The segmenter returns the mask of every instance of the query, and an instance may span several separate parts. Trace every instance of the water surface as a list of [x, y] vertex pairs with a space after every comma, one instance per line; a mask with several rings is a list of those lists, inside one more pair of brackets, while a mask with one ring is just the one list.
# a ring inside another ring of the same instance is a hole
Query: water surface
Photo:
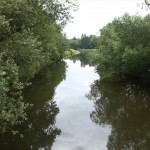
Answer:
[[97, 150], [101, 149], [102, 150], [106, 150], [107, 139], [111, 129], [106, 126], [104, 127], [97, 126], [95, 123], [94, 124], [90, 118], [90, 113], [94, 110], [93, 103], [91, 100], [90, 102], [86, 96], [86, 95], [90, 90], [90, 86], [94, 81], [95, 80], [99, 78], [99, 77], [95, 72], [94, 67], [90, 67], [89, 65], [82, 67], [80, 67], [84, 65], [79, 61], [74, 62], [70, 60], [66, 60], [65, 63], [66, 62], [68, 66], [66, 80], [62, 82], [56, 90], [55, 100], [60, 110], [60, 114], [57, 117], [56, 122], [56, 126], [62, 130], [61, 134], [56, 140], [52, 149], [53, 150]]
[[[26, 101], [35, 105], [27, 111], [28, 119], [27, 121], [20, 125], [9, 129], [10, 131], [4, 134], [0, 134], [0, 149], [7, 149], [22, 150], [20, 149], [31, 150], [35, 149], [42, 150], [149, 150], [150, 146], [150, 87], [128, 82], [130, 83], [122, 83], [118, 84], [106, 83], [101, 82], [99, 76], [95, 71], [94, 67], [88, 65], [88, 61], [82, 56], [71, 59], [73, 60], [65, 60], [53, 65], [42, 68], [32, 81], [31, 85], [25, 89], [24, 93], [25, 101]], [[14, 135], [10, 132], [13, 130], [18, 130], [19, 134]]]

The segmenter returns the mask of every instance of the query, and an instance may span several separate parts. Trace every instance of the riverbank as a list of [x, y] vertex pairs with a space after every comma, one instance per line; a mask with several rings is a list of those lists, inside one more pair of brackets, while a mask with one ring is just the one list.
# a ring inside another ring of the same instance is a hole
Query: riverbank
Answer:
[[70, 50], [66, 50], [64, 54], [64, 58], [69, 58], [75, 55], [81, 54], [80, 53], [80, 51], [72, 49], [68, 49]]

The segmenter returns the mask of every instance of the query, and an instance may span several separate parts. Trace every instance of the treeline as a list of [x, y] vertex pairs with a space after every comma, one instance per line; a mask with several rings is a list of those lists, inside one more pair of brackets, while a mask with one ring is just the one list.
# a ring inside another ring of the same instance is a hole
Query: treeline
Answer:
[[98, 52], [99, 53], [97, 57], [96, 62], [98, 64], [97, 69], [101, 76], [101, 79], [109, 81], [117, 81], [129, 79], [136, 79], [140, 80], [149, 81], [150, 79], [150, 15], [144, 16], [146, 17], [134, 16], [130, 16], [126, 13], [125, 15], [119, 18], [114, 19], [111, 23], [107, 24], [103, 29], [101, 29], [99, 41], [100, 44]]
[[69, 13], [71, 9], [76, 7], [73, 2], [67, 1], [62, 4], [60, 1], [56, 0], [2, 0], [0, 6], [0, 69], [0, 131], [5, 131], [14, 125], [19, 124], [26, 119], [26, 115], [25, 111], [29, 104], [25, 104], [23, 100], [22, 93], [24, 87], [26, 83], [25, 82], [34, 77], [35, 74], [39, 71], [42, 66], [49, 63], [58, 61], [63, 58], [64, 51], [67, 47], [67, 41], [62, 32], [62, 28], [71, 17]]
[[69, 40], [69, 43], [70, 49], [76, 49], [74, 50], [83, 49], [96, 49], [98, 47], [99, 37], [98, 37], [94, 35], [87, 36], [86, 34], [82, 34], [81, 37], [82, 38], [78, 38], [74, 37], [74, 38]]

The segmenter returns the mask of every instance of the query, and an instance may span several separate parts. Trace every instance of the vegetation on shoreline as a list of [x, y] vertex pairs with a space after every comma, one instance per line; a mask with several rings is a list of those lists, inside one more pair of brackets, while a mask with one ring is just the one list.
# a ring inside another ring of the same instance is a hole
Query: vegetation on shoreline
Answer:
[[69, 58], [75, 55], [81, 54], [80, 53], [80, 51], [71, 49], [70, 50], [66, 50], [64, 53], [64, 58]]
[[150, 26], [150, 15], [148, 15], [142, 18], [143, 17], [137, 16], [131, 16], [127, 14], [125, 14], [125, 15], [119, 18], [117, 18], [110, 23], [105, 26], [101, 31], [99, 40], [99, 44], [100, 44], [98, 52], [98, 56], [95, 62], [99, 65], [97, 65], [97, 70], [100, 75], [102, 80], [114, 82], [115, 81], [120, 81], [128, 79], [135, 79], [139, 80], [150, 81]]
[[65, 37], [62, 32], [62, 30], [67, 21], [71, 19], [70, 12], [71, 9], [77, 9], [74, 2], [65, 1], [62, 5], [61, 1], [53, 0], [42, 0], [38, 1], [28, 0], [2, 0], [0, 8], [0, 67], [0, 114], [0, 131], [4, 132], [12, 126], [19, 124], [26, 119], [26, 108], [29, 107], [29, 104], [25, 104], [23, 99], [22, 92], [27, 81], [32, 78], [40, 69], [44, 65], [52, 62], [56, 62], [62, 59], [64, 55], [64, 50], [68, 49], [67, 41]]
[[109, 82], [120, 81], [128, 79], [133, 79], [142, 80], [146, 82], [150, 82], [150, 14], [144, 17], [136, 16], [131, 16], [127, 14], [119, 18], [114, 19], [111, 23], [107, 24], [101, 31], [100, 36], [81, 34], [81, 38], [75, 38], [67, 40], [65, 35], [62, 33], [62, 29], [71, 18], [70, 11], [71, 10], [76, 8], [75, 2], [66, 0], [63, 4], [58, 0], [13, 0], [2, 0], [0, 8], [0, 83], [0, 131], [4, 132], [12, 126], [22, 123], [23, 121], [27, 119], [26, 113], [26, 109], [30, 107], [30, 104], [24, 102], [22, 93], [29, 80], [35, 76], [35, 75], [44, 65], [59, 61], [63, 58], [68, 58], [80, 54], [86, 58], [86, 62], [89, 61], [89, 64], [94, 64], [101, 77], [101, 79]]
[[87, 36], [86, 34], [82, 34], [81, 37], [82, 38], [77, 38], [75, 37], [69, 40], [69, 45], [71, 49], [79, 50], [82, 49], [94, 49], [98, 48], [99, 41], [99, 37], [95, 35], [93, 35]]

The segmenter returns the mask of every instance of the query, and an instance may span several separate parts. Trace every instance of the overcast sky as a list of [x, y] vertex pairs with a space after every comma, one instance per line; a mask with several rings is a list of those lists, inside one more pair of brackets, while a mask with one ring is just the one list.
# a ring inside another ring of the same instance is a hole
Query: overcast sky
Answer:
[[74, 36], [79, 37], [81, 37], [81, 34], [84, 33], [87, 35], [92, 35], [90, 34], [98, 35], [99, 33], [99, 29], [100, 29], [107, 24], [107, 23], [112, 21], [114, 17], [117, 17], [122, 15], [126, 12], [127, 12], [132, 15], [137, 14], [137, 13], [141, 15], [145, 14], [146, 12], [146, 10], [145, 9], [141, 9], [142, 5], [138, 6], [138, 4], [140, 4], [145, 0], [78, 0], [79, 9], [78, 11], [73, 13], [74, 19], [73, 18], [73, 23], [67, 23], [69, 24], [65, 27], [64, 31], [67, 35], [67, 38], [73, 38]]

